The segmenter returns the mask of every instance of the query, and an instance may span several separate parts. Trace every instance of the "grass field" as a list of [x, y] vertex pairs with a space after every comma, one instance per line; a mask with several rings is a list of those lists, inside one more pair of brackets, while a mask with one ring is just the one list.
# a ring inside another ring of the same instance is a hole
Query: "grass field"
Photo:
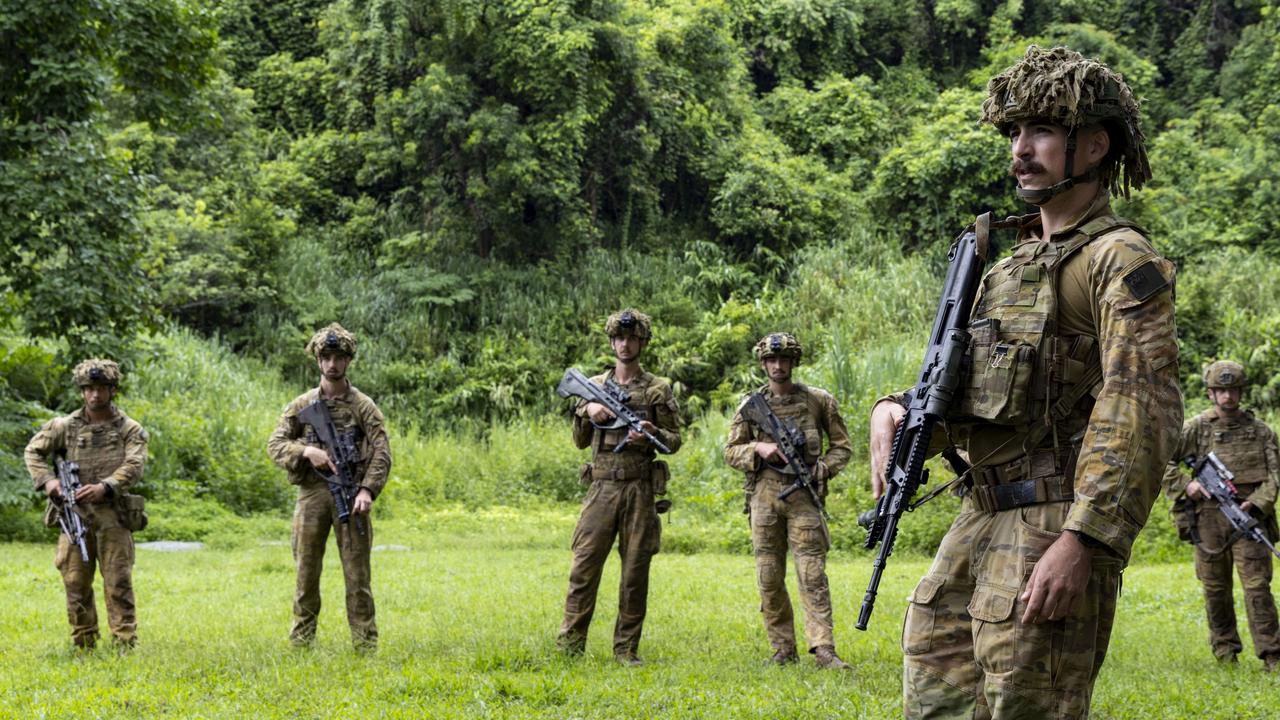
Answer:
[[[10, 543], [3, 550], [0, 617], [0, 717], [24, 718], [650, 718], [888, 718], [898, 716], [901, 660], [897, 642], [907, 593], [926, 568], [924, 559], [893, 559], [868, 634], [851, 627], [869, 572], [869, 557], [850, 554], [832, 556], [830, 568], [839, 649], [856, 670], [851, 673], [818, 672], [808, 660], [782, 669], [762, 665], [769, 652], [758, 614], [751, 557], [725, 554], [659, 555], [653, 565], [649, 615], [641, 650], [646, 666], [629, 670], [613, 664], [609, 642], [616, 607], [617, 559], [610, 559], [586, 658], [566, 660], [553, 650], [567, 576], [572, 512], [544, 511], [533, 516], [495, 509], [476, 516], [444, 515], [384, 524], [376, 529], [376, 543], [401, 547], [374, 553], [374, 584], [382, 642], [376, 657], [355, 656], [348, 643], [336, 549], [328, 553], [319, 639], [314, 650], [294, 651], [287, 644], [293, 575], [285, 520], [243, 544], [178, 554], [139, 549], [135, 577], [140, 613], [140, 648], [120, 658], [103, 642], [95, 654], [81, 658], [70, 651], [61, 588], [49, 546]], [[1249, 653], [1238, 668], [1219, 668], [1208, 651], [1199, 588], [1189, 563], [1135, 567], [1126, 573], [1114, 642], [1095, 695], [1094, 718], [1280, 718], [1280, 678], [1264, 674]]]

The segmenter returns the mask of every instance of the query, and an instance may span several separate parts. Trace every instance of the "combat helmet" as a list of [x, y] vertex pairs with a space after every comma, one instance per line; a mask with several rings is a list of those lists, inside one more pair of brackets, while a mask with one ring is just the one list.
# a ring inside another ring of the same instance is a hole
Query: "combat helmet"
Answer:
[[354, 335], [337, 323], [332, 323], [314, 334], [306, 345], [306, 351], [317, 358], [323, 350], [334, 350], [352, 357], [356, 356], [357, 341]]
[[605, 333], [610, 338], [632, 335], [642, 340], [648, 341], [652, 338], [651, 317], [637, 310], [629, 308], [611, 314], [605, 324]]
[[117, 387], [122, 379], [122, 374], [118, 364], [112, 360], [92, 358], [87, 359], [76, 365], [72, 372], [75, 384], [80, 387], [84, 387], [97, 384]]
[[1206, 369], [1204, 375], [1204, 381], [1207, 388], [1211, 389], [1234, 388], [1244, 388], [1247, 381], [1245, 368], [1239, 363], [1228, 360], [1221, 360], [1210, 364]]
[[799, 365], [803, 354], [803, 349], [799, 341], [790, 333], [770, 333], [759, 340], [754, 347], [753, 352], [757, 359], [762, 360], [769, 357], [778, 356], [791, 357], [795, 365]]
[[[1139, 106], [1124, 78], [1100, 63], [1064, 47], [1047, 50], [1031, 44], [1022, 59], [989, 81], [983, 108], [983, 121], [991, 123], [1007, 134], [1011, 125], [1018, 121], [1044, 119], [1067, 128], [1065, 179], [1049, 188], [1038, 190], [1018, 188], [1018, 195], [1029, 204], [1040, 205], [1080, 183], [1097, 179], [1113, 193], [1129, 198], [1130, 188], [1139, 189], [1152, 177], [1140, 123]], [[1072, 169], [1079, 128], [1099, 123], [1108, 130], [1111, 143], [1110, 150], [1097, 166], [1076, 175]]]

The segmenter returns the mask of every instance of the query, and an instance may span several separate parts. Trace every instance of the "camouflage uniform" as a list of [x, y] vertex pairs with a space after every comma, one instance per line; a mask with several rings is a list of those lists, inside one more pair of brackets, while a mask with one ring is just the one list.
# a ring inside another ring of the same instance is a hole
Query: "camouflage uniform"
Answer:
[[[782, 501], [777, 498], [795, 479], [764, 462], [756, 452], [756, 443], [775, 441], [744, 418], [740, 407], [732, 420], [724, 452], [725, 462], [746, 475], [747, 502], [763, 617], [768, 639], [780, 662], [796, 656], [796, 642], [792, 607], [786, 586], [786, 556], [789, 547], [794, 558], [800, 595], [805, 615], [804, 627], [808, 649], [812, 653], [825, 646], [834, 648], [832, 608], [825, 564], [830, 538], [824, 514], [806, 491], [795, 492]], [[846, 466], [851, 456], [851, 441], [835, 400], [827, 391], [794, 382], [790, 394], [774, 395], [767, 384], [757, 390], [780, 420], [792, 420], [805, 437], [804, 461], [810, 468], [824, 498], [829, 480]], [[823, 453], [823, 437], [827, 437], [827, 449]], [[757, 349], [757, 357], [768, 356]]]
[[[1087, 209], [1048, 238], [1037, 237], [1040, 214], [1023, 217], [1013, 253], [986, 273], [972, 314], [970, 356], [958, 401], [946, 423], [947, 433], [973, 464], [960, 513], [943, 540], [931, 568], [912, 593], [904, 624], [904, 711], [907, 718], [1081, 718], [1087, 715], [1092, 688], [1109, 642], [1121, 572], [1159, 490], [1163, 466], [1172, 453], [1182, 416], [1172, 289], [1174, 267], [1156, 253], [1140, 228], [1112, 214], [1107, 187], [1118, 188], [1120, 167], [1103, 166], [1099, 193]], [[1045, 117], [1073, 129], [1086, 121], [1037, 106], [1017, 117], [1018, 100], [1010, 100], [1019, 83], [1072, 66], [1091, 92], [1112, 98], [1128, 118], [1128, 147], [1121, 152], [1127, 182], [1140, 186], [1149, 175], [1136, 126], [1136, 108], [1119, 78], [1061, 48], [1047, 53], [1033, 46], [1024, 61], [992, 80], [986, 118], [1000, 126], [1019, 117]], [[1090, 556], [1091, 568], [1085, 595], [1069, 617], [1024, 625], [1021, 595], [1036, 563], [1064, 530], [1077, 533]], [[1030, 202], [1044, 201], [1045, 190], [1022, 193]]]
[[[613, 649], [618, 658], [635, 657], [646, 613], [650, 561], [660, 548], [661, 522], [655, 507], [655, 494], [665, 494], [667, 471], [665, 463], [655, 461], [656, 449], [645, 439], [630, 442], [618, 454], [612, 451], [627, 436], [627, 427], [606, 430], [595, 427], [586, 413], [586, 403], [581, 401], [575, 409], [572, 432], [574, 443], [579, 448], [592, 447], [592, 462], [580, 468], [580, 479], [589, 486], [572, 539], [573, 558], [563, 619], [556, 642], [565, 652], [580, 653], [584, 649], [605, 562], [617, 536], [621, 568], [618, 614], [614, 630]], [[656, 437], [675, 453], [681, 445], [679, 409], [668, 382], [642, 369], [622, 388], [631, 396], [627, 406], [657, 427]], [[589, 379], [600, 385], [615, 378], [613, 368]], [[643, 337], [648, 339], [648, 319], [636, 311], [626, 311], [642, 319]], [[621, 313], [612, 316], [606, 328], [612, 338], [617, 332], [614, 321]]]
[[[1204, 586], [1210, 644], [1216, 658], [1233, 661], [1243, 648], [1236, 623], [1232, 586], [1232, 563], [1236, 564], [1244, 591], [1247, 616], [1256, 655], [1272, 666], [1280, 660], [1280, 625], [1270, 583], [1272, 576], [1271, 552], [1262, 544], [1242, 537], [1232, 544], [1233, 528], [1211, 500], [1191, 500], [1184, 494], [1191, 478], [1180, 471], [1176, 460], [1192, 456], [1198, 459], [1213, 451], [1233, 474], [1240, 499], [1254, 503], [1254, 514], [1266, 518], [1264, 526], [1273, 542], [1277, 539], [1274, 509], [1280, 477], [1280, 453], [1275, 432], [1246, 410], [1229, 419], [1213, 407], [1186, 422], [1178, 449], [1165, 474], [1166, 491], [1175, 504], [1175, 521], [1196, 523], [1199, 540], [1195, 552], [1196, 574]], [[1243, 386], [1243, 368], [1235, 363], [1216, 363], [1208, 369], [1211, 376], [1216, 366], [1239, 368], [1239, 385], [1206, 383], [1210, 387]]]
[[[86, 524], [89, 561], [84, 563], [77, 546], [64, 533], [60, 533], [54, 562], [63, 578], [73, 642], [80, 648], [93, 648], [99, 633], [93, 582], [96, 564], [101, 569], [109, 628], [116, 643], [132, 647], [136, 641], [136, 607], [131, 575], [135, 554], [132, 534], [121, 518], [121, 505], [129, 488], [142, 477], [149, 437], [141, 425], [112, 406], [112, 418], [104, 422], [90, 422], [84, 408], [46, 422], [26, 446], [24, 459], [37, 491], [43, 492], [46, 482], [57, 478], [48, 458], [64, 452], [67, 460], [79, 464], [81, 485], [105, 484], [111, 489], [104, 502], [77, 505]], [[78, 365], [74, 373], [78, 386], [99, 382], [98, 378], [89, 379], [88, 372], [97, 369], [105, 384], [118, 385], [119, 369], [112, 361], [90, 360]], [[51, 499], [46, 511], [46, 524], [56, 528], [58, 509]]]
[[[289, 482], [300, 487], [292, 526], [292, 546], [297, 572], [290, 640], [296, 645], [308, 645], [314, 640], [321, 604], [320, 579], [329, 531], [333, 528], [344, 573], [347, 616], [354, 646], [362, 651], [376, 649], [378, 637], [371, 583], [372, 515], [352, 516], [347, 523], [338, 523], [336, 506], [326, 484], [303, 454], [306, 447], [324, 447], [313, 428], [300, 422], [298, 413], [323, 396], [317, 386], [288, 403], [266, 447], [274, 463], [287, 470]], [[383, 415], [371, 399], [349, 384], [342, 396], [323, 398], [339, 435], [355, 430], [359, 461], [355, 481], [376, 499], [386, 485], [391, 465], [391, 453]], [[354, 339], [335, 324], [319, 332], [307, 348], [314, 353], [324, 349], [323, 340], [329, 333], [338, 336], [344, 346], [350, 337], [350, 355], [354, 355]]]

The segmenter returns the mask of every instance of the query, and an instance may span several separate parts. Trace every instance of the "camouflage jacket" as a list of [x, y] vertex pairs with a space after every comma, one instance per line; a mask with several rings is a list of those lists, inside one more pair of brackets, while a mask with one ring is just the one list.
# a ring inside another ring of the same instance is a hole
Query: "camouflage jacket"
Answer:
[[[1056, 313], [1052, 319], [1058, 338], [1071, 340], [1072, 351], [1084, 347], [1088, 354], [1080, 359], [1069, 357], [1051, 372], [1087, 377], [1089, 366], [1097, 370], [1099, 379], [1061, 416], [1050, 423], [1036, 448], [1024, 448], [1028, 426], [1013, 427], [960, 418], [947, 418], [947, 433], [973, 464], [990, 467], [1020, 460], [1031, 450], [1079, 444], [1074, 466], [1074, 499], [1063, 529], [1077, 531], [1102, 542], [1126, 561], [1161, 487], [1163, 471], [1175, 448], [1184, 407], [1178, 379], [1178, 356], [1173, 297], [1174, 265], [1157, 254], [1143, 233], [1113, 215], [1106, 190], [1101, 190], [1087, 209], [1046, 241], [1038, 237], [1040, 215], [1026, 215], [1012, 255], [1000, 261], [983, 278], [983, 293], [989, 291], [992, 278], [1000, 278], [1013, 258], [1056, 253], [1071, 245], [1075, 250], [1056, 268]], [[1082, 226], [1095, 220], [1106, 226], [1109, 218], [1116, 226], [1081, 244]], [[1030, 300], [1002, 288], [1002, 301], [1015, 305]], [[977, 321], [984, 306], [982, 294], [973, 310]], [[905, 394], [892, 398], [905, 403]]]
[[[851, 443], [847, 428], [834, 397], [826, 391], [794, 382], [792, 393], [780, 396], [772, 393], [766, 383], [758, 391], [780, 419], [794, 418], [796, 425], [805, 435], [804, 463], [812, 467], [815, 479], [825, 482], [838, 473], [848, 464], [852, 453]], [[748, 486], [752, 485], [761, 473], [770, 471], [756, 452], [757, 442], [773, 442], [770, 438], [743, 417], [740, 405], [732, 420], [724, 451], [725, 461], [732, 467], [746, 473]], [[823, 451], [823, 435], [827, 439], [827, 449]]]
[[1276, 433], [1250, 412], [1244, 411], [1231, 419], [1221, 417], [1215, 407], [1209, 409], [1185, 422], [1177, 449], [1165, 472], [1164, 481], [1167, 495], [1175, 501], [1183, 497], [1191, 477], [1180, 469], [1179, 462], [1188, 456], [1194, 456], [1197, 460], [1210, 452], [1214, 452], [1235, 477], [1235, 483], [1242, 500], [1249, 500], [1264, 515], [1273, 515], [1280, 478], [1280, 454]]
[[113, 406], [113, 419], [104, 422], [90, 423], [83, 408], [69, 415], [55, 418], [45, 423], [27, 444], [24, 454], [25, 463], [36, 490], [42, 490], [47, 481], [57, 478], [50, 457], [65, 450], [67, 460], [75, 462], [80, 466], [80, 479], [83, 486], [102, 482], [110, 487], [113, 495], [123, 494], [142, 477], [147, 453], [148, 434], [141, 425]]
[[[655, 435], [674, 453], [681, 447], [680, 418], [678, 404], [667, 381], [642, 369], [630, 382], [621, 386], [630, 396], [628, 406], [642, 418], [653, 423], [658, 429]], [[573, 422], [573, 439], [578, 448], [593, 447], [593, 465], [598, 470], [611, 470], [637, 466], [653, 460], [657, 450], [645, 439], [629, 442], [619, 454], [612, 449], [626, 437], [627, 429], [600, 430], [592, 424], [585, 410], [586, 402], [580, 400], [576, 405]], [[601, 385], [608, 379], [614, 379], [614, 368], [590, 378], [591, 382]]]
[[[356, 473], [357, 483], [376, 499], [386, 484], [391, 466], [391, 453], [383, 415], [371, 399], [349, 384], [347, 391], [336, 398], [324, 400], [329, 409], [336, 431], [341, 434], [355, 429], [359, 463]], [[286, 406], [267, 444], [268, 453], [276, 464], [287, 470], [290, 483], [304, 487], [323, 485], [325, 481], [318, 476], [303, 455], [306, 446], [323, 447], [310, 427], [300, 422], [297, 414], [322, 396], [318, 387], [299, 396]]]

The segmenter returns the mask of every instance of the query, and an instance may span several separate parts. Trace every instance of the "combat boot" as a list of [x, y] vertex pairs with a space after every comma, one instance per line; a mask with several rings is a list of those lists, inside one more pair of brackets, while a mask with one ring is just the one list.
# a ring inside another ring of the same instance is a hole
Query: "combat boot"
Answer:
[[626, 650], [615, 654], [615, 661], [621, 665], [628, 667], [636, 667], [641, 666], [643, 662], [634, 651]]
[[823, 669], [851, 669], [851, 667], [838, 656], [833, 646], [829, 645], [822, 645], [814, 649], [816, 665]]
[[797, 662], [798, 658], [797, 651], [793, 648], [783, 648], [778, 650], [766, 661], [769, 664], [781, 666]]
[[1264, 658], [1264, 671], [1270, 673], [1276, 673], [1280, 672], [1280, 655], [1270, 655]]

